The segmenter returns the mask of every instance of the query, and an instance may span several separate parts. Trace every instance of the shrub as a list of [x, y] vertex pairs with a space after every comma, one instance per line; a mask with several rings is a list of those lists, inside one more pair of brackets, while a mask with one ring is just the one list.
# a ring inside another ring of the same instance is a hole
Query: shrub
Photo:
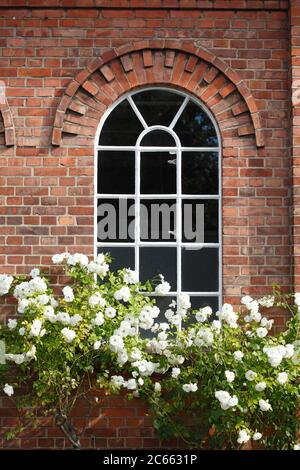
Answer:
[[[37, 269], [31, 270], [30, 281], [24, 276], [0, 276], [0, 296], [12, 295], [18, 302], [19, 317], [10, 319], [0, 330], [4, 364], [0, 365], [2, 388], [31, 417], [39, 411], [68, 417], [78, 397], [86, 396], [95, 385], [109, 393], [118, 393], [125, 389], [129, 399], [139, 396], [147, 402], [154, 419], [154, 426], [162, 438], [181, 437], [189, 447], [201, 447], [238, 449], [251, 439], [268, 449], [298, 449], [300, 390], [298, 379], [300, 375], [300, 324], [299, 315], [300, 295], [283, 295], [276, 287], [274, 295], [255, 300], [247, 296], [242, 299], [243, 315], [227, 303], [214, 316], [209, 306], [197, 311], [192, 311], [189, 295], [181, 294], [165, 313], [166, 322], [157, 322], [159, 310], [150, 294], [154, 288], [150, 282], [143, 284], [137, 283], [134, 271], [124, 269], [114, 272], [109, 271], [110, 256], [101, 254], [91, 263], [85, 255], [65, 253], [53, 256], [53, 263], [63, 265], [71, 284], [62, 289], [62, 296], [55, 296], [46, 277]], [[265, 310], [275, 306], [288, 310], [290, 315], [286, 331], [271, 335], [273, 321], [262, 315]], [[155, 288], [156, 295], [166, 294], [171, 287], [163, 278]], [[143, 333], [146, 329], [153, 337], [146, 339]]]

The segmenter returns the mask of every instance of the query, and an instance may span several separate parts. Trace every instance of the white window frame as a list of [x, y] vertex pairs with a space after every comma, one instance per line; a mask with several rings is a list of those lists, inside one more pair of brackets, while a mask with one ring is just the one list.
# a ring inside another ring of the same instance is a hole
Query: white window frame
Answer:
[[[168, 296], [176, 297], [179, 293], [186, 293], [193, 297], [217, 297], [220, 309], [222, 304], [222, 182], [221, 149], [221, 135], [215, 119], [210, 110], [194, 97], [188, 93], [169, 87], [152, 87], [148, 86], [134, 91], [128, 92], [115, 101], [106, 111], [100, 120], [95, 137], [94, 172], [94, 254], [96, 258], [98, 248], [103, 246], [103, 251], [109, 251], [109, 247], [135, 247], [135, 269], [139, 276], [139, 250], [140, 246], [159, 247], [177, 247], [177, 290], [168, 292]], [[214, 292], [194, 291], [181, 291], [181, 248], [191, 246], [218, 248], [219, 273], [218, 271], [219, 290]], [[97, 233], [97, 202], [99, 198], [112, 199], [135, 199], [135, 242], [98, 242]], [[109, 194], [97, 193], [98, 161], [98, 150], [115, 151], [135, 151], [135, 194]], [[218, 243], [207, 243], [181, 242], [181, 203], [183, 199], [218, 200], [218, 219], [219, 239]], [[182, 151], [197, 152], [218, 152], [218, 195], [200, 195], [185, 195], [181, 194], [181, 161]], [[157, 241], [140, 241], [140, 223], [139, 203], [140, 199], [147, 199], [157, 198], [177, 200], [176, 216], [176, 241], [161, 242]], [[176, 176], [177, 194], [140, 194], [140, 152], [160, 152], [162, 151], [171, 151], [176, 153], [177, 162], [176, 169]], [[205, 112], [213, 123], [218, 140], [218, 147], [182, 147], [177, 135], [173, 130], [181, 114], [189, 101], [193, 102]], [[128, 101], [144, 129], [139, 136], [135, 146], [99, 146], [99, 139], [104, 123], [112, 111], [124, 100]], [[169, 127], [158, 125], [148, 126], [131, 97], [143, 91], [154, 90], [160, 89], [182, 95], [184, 99]], [[176, 144], [174, 147], [152, 147], [140, 145], [142, 138], [151, 131], [161, 129], [172, 135]]]

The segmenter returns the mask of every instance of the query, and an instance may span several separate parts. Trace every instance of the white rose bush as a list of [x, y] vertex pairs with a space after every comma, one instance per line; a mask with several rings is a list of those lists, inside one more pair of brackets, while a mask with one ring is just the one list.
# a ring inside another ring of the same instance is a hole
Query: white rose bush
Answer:
[[[0, 296], [14, 298], [18, 314], [11, 318], [0, 328], [3, 357], [0, 361], [1, 391], [25, 413], [26, 417], [53, 414], [69, 417], [78, 397], [90, 399], [92, 389], [104, 389], [106, 394], [126, 394], [128, 399], [139, 398], [146, 401], [156, 430], [162, 439], [178, 437], [190, 448], [239, 449], [252, 443], [255, 448], [286, 450], [300, 448], [299, 416], [300, 402], [300, 294], [283, 294], [277, 287], [272, 294], [257, 300], [245, 295], [241, 301], [241, 309], [225, 303], [218, 313], [207, 307], [192, 311], [189, 295], [181, 294], [171, 303], [166, 311], [160, 312], [153, 296], [166, 296], [172, 287], [161, 275], [159, 284], [137, 282], [136, 273], [126, 268], [113, 273], [109, 268], [110, 255], [99, 254], [92, 262], [83, 254], [62, 253], [53, 256], [53, 263], [65, 269], [67, 285], [53, 289], [48, 279], [37, 269], [32, 270], [29, 277], [0, 275]], [[281, 309], [289, 312], [286, 329], [275, 334], [268, 310], [272, 312]], [[101, 401], [94, 400], [94, 406], [101, 407]]]

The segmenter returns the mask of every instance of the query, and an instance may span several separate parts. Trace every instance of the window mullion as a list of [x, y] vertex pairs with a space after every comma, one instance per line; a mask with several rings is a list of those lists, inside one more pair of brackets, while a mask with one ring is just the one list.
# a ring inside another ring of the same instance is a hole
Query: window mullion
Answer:
[[[176, 231], [177, 253], [177, 293], [180, 294], [182, 290], [182, 281], [181, 276], [182, 278], [181, 256], [182, 226], [182, 205], [181, 190], [182, 192], [181, 183], [181, 150], [182, 149], [178, 148], [177, 153], [176, 177], [177, 193], [176, 204]], [[179, 327], [181, 330], [181, 323]]]
[[145, 130], [146, 128], [147, 130], [148, 126], [142, 115], [134, 102], [131, 96], [128, 96], [127, 99], [133, 110], [140, 121]]
[[186, 106], [189, 100], [189, 99], [188, 95], [184, 100], [176, 114], [171, 123], [169, 127], [171, 129], [173, 129], [182, 113]]
[[136, 148], [135, 155], [135, 269], [137, 274], [137, 278], [140, 280], [139, 258], [140, 252], [139, 254], [140, 231], [140, 150]]

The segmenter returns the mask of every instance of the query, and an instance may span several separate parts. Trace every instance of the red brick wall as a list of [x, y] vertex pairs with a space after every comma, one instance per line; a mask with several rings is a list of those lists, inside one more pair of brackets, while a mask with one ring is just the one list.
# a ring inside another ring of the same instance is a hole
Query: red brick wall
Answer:
[[[52, 254], [66, 250], [93, 253], [93, 141], [95, 129], [90, 125], [88, 105], [87, 84], [94, 83], [95, 76], [116, 93], [117, 85], [126, 82], [129, 89], [143, 83], [171, 82], [205, 100], [214, 113], [221, 129], [223, 145], [223, 263], [224, 299], [237, 303], [241, 293], [264, 294], [274, 281], [291, 288], [293, 257], [290, 216], [291, 207], [290, 140], [294, 129], [294, 164], [297, 165], [297, 105], [293, 109], [293, 128], [290, 121], [290, 34], [288, 2], [273, 0], [137, 1], [59, 0], [35, 1], [1, 1], [0, 16], [0, 78], [6, 84], [6, 100], [0, 107], [0, 270], [9, 273], [29, 271], [32, 266], [49, 265]], [[96, 419], [78, 417], [80, 427], [86, 419], [93, 426], [85, 433], [83, 443], [88, 447], [133, 447], [152, 446], [152, 431], [147, 418], [136, 427], [134, 419], [139, 419], [139, 407], [112, 401], [99, 427]], [[29, 433], [21, 440], [12, 442], [11, 446], [44, 447], [63, 446], [62, 435], [46, 425], [39, 434]], [[298, 77], [299, 43], [298, 0], [292, 3], [292, 30], [293, 78]], [[193, 89], [189, 89], [190, 79], [196, 76], [201, 54], [210, 80], [204, 80], [206, 94], [201, 93], [195, 81]], [[87, 106], [86, 115], [70, 127], [69, 105], [79, 99]], [[5, 429], [14, 418], [15, 412], [9, 406], [9, 400], [3, 397], [0, 424]], [[114, 51], [130, 42], [126, 49], [127, 65], [117, 60]], [[113, 73], [113, 78], [98, 71], [100, 64], [106, 64]], [[174, 50], [174, 62], [170, 67], [165, 56]], [[98, 119], [109, 104], [98, 99], [104, 105], [98, 110]], [[232, 107], [238, 102], [244, 112], [234, 113]], [[10, 312], [10, 306], [2, 307], [3, 317]], [[297, 184], [297, 171], [295, 167], [292, 180]], [[280, 315], [276, 320], [279, 326], [285, 321]], [[255, 136], [255, 130], [260, 130], [260, 118], [263, 130]], [[86, 136], [83, 126], [92, 129]], [[297, 206], [297, 191], [293, 198]], [[260, 140], [263, 135], [264, 147]]]

